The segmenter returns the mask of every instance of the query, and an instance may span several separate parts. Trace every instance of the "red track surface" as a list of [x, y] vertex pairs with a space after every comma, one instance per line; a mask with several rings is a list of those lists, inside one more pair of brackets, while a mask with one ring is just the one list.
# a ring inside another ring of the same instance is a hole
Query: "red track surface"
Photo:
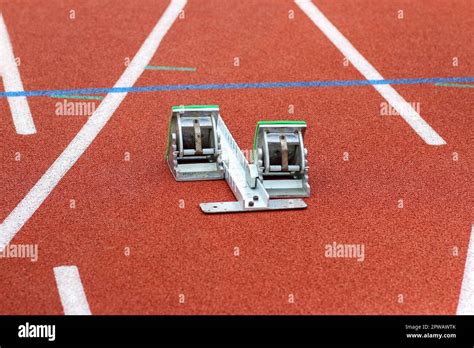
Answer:
[[[420, 102], [422, 116], [449, 143], [443, 147], [428, 147], [400, 117], [380, 117], [380, 103], [385, 100], [371, 87], [130, 93], [98, 137], [14, 239], [15, 244], [39, 243], [39, 260], [0, 259], [0, 312], [7, 314], [61, 314], [62, 310], [52, 268], [61, 265], [78, 265], [92, 314], [178, 313], [347, 313], [454, 313], [458, 300], [472, 218], [470, 183], [472, 168], [472, 90], [417, 85], [394, 87], [409, 102]], [[343, 56], [292, 1], [258, 0], [246, 1], [190, 0], [185, 9], [185, 19], [176, 20], [150, 64], [197, 67], [197, 73], [145, 71], [136, 86], [163, 84], [363, 79], [353, 67], [343, 67]], [[309, 152], [312, 193], [307, 210], [207, 216], [201, 213], [198, 203], [234, 199], [225, 182], [176, 183], [164, 162], [170, 106], [184, 104], [220, 104], [223, 117], [242, 149], [250, 149], [257, 120], [286, 119], [307, 120], [306, 146]], [[166, 7], [167, 1], [116, 2], [112, 1], [33, 1], [0, 4], [16, 55], [22, 58], [20, 68], [25, 90], [111, 87], [125, 68], [124, 57], [133, 57]], [[472, 1], [460, 1], [448, 5], [441, 1], [324, 1], [315, 1], [322, 11], [385, 78], [472, 76]], [[7, 101], [0, 98], [1, 120], [0, 222], [2, 221], [50, 166], [84, 123], [85, 118], [54, 116], [56, 98], [28, 98], [38, 132], [35, 136], [21, 137], [15, 134]], [[332, 242], [366, 244], [365, 261], [325, 258], [324, 247]], [[396, 19], [399, 8], [405, 10], [405, 20]], [[77, 12], [74, 22], [68, 18], [70, 8]], [[240, 57], [241, 67], [233, 67], [233, 57]], [[76, 199], [77, 209], [69, 209], [69, 199]], [[451, 256], [454, 246], [461, 248], [459, 257]], [[288, 20], [288, 10], [295, 10], [295, 20]], [[287, 303], [290, 292], [297, 298], [294, 304]], [[451, 67], [454, 56], [459, 57], [459, 67]], [[131, 153], [131, 162], [123, 161], [125, 151]], [[295, 114], [287, 114], [289, 104], [295, 105]], [[459, 162], [452, 161], [452, 152], [459, 152]], [[235, 245], [241, 249], [239, 258], [233, 255]], [[124, 247], [131, 247], [131, 256], [124, 256]], [[17, 151], [22, 153], [22, 161], [13, 160]], [[185, 305], [178, 302], [181, 293], [186, 295]], [[404, 304], [397, 303], [399, 293], [404, 295]], [[406, 207], [396, 208], [401, 197]], [[350, 161], [341, 159], [349, 151]], [[185, 208], [178, 207], [182, 198]]]

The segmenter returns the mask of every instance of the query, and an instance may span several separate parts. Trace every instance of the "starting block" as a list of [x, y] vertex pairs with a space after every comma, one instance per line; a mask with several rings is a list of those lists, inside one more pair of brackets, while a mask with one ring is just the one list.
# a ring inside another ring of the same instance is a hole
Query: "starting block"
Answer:
[[166, 158], [170, 169], [177, 181], [209, 180], [218, 179], [223, 179], [224, 173], [222, 166], [217, 162], [220, 154], [220, 143], [217, 131], [218, 107], [214, 106], [173, 106], [170, 122], [167, 154]]
[[308, 179], [308, 172], [307, 151], [304, 147], [303, 137], [306, 127], [306, 123], [302, 121], [264, 121], [258, 122], [254, 142], [254, 162], [257, 166], [259, 177], [268, 193], [271, 198], [307, 197], [311, 194]]
[[301, 198], [310, 196], [310, 188], [308, 180], [308, 170], [307, 151], [304, 146], [304, 135], [307, 123], [300, 121], [264, 121], [257, 124], [251, 163], [244, 155], [229, 131], [219, 113], [219, 107], [215, 105], [205, 106], [176, 106], [172, 108], [168, 140], [167, 162], [172, 173], [177, 181], [210, 180], [225, 179], [238, 201], [228, 202], [200, 203], [203, 213], [245, 212], [267, 210], [302, 209], [308, 207]]

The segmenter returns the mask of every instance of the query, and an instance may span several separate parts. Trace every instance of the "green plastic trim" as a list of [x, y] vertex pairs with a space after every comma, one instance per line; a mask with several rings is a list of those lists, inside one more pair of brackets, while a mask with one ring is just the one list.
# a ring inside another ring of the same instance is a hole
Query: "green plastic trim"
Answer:
[[295, 125], [306, 126], [306, 122], [304, 121], [292, 121], [278, 120], [276, 121], [261, 121], [257, 122], [257, 124], [254, 139], [254, 146], [252, 154], [252, 160], [254, 160], [255, 151], [257, 150], [257, 143], [259, 127], [263, 125], [283, 125], [281, 124]]
[[172, 107], [171, 115], [170, 117], [169, 124], [168, 139], [167, 144], [166, 161], [168, 161], [170, 149], [171, 137], [171, 128], [173, 112], [174, 107]]
[[193, 110], [206, 109], [214, 109], [219, 110], [219, 106], [217, 105], [190, 105], [186, 106], [182, 105], [183, 106], [174, 106], [172, 107], [172, 111], [177, 111], [189, 109]]

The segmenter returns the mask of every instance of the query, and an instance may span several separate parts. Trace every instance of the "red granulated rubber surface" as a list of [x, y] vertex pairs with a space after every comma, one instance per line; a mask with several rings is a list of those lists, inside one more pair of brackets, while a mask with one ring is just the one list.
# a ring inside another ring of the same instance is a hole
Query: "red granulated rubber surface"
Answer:
[[[52, 268], [63, 265], [77, 265], [92, 314], [452, 314], [456, 311], [472, 221], [472, 89], [424, 85], [393, 85], [408, 102], [419, 103], [421, 116], [448, 142], [443, 146], [429, 146], [398, 116], [380, 116], [381, 103], [385, 101], [372, 86], [350, 87], [176, 91], [128, 94], [107, 125], [13, 240], [13, 244], [39, 244], [39, 260], [0, 258], [0, 314], [63, 314]], [[178, 18], [164, 38], [150, 64], [198, 68], [195, 72], [145, 70], [135, 86], [182, 84], [332, 80], [359, 80], [364, 78], [352, 65], [344, 66], [342, 54], [291, 0], [188, 0], [183, 20]], [[305, 142], [309, 152], [311, 194], [306, 210], [236, 214], [204, 215], [198, 203], [235, 200], [225, 181], [176, 183], [164, 162], [171, 105], [219, 104], [222, 116], [241, 148], [250, 150], [257, 120], [305, 120], [308, 125]], [[16, 56], [21, 58], [20, 71], [25, 90], [112, 87], [126, 67], [124, 61], [134, 56], [166, 8], [168, 1], [99, 1], [31, 0], [0, 2], [0, 6]], [[473, 76], [472, 1], [342, 1], [316, 0], [317, 6], [362, 54], [386, 79], [406, 78]], [[28, 97], [38, 133], [29, 137], [16, 135], [6, 97], [0, 99], [0, 148], [0, 221], [4, 220], [50, 166], [87, 120], [82, 116], [55, 116], [56, 104], [63, 99]], [[325, 257], [325, 246], [334, 243], [365, 245], [365, 261]], [[453, 68], [452, 57], [459, 57], [459, 66]], [[404, 20], [396, 18], [399, 9], [404, 11]], [[179, 303], [179, 294], [185, 294], [185, 303]], [[76, 209], [70, 209], [70, 200], [75, 199]], [[459, 248], [459, 256], [453, 256], [453, 248]], [[72, 8], [77, 18], [68, 18]], [[233, 66], [237, 56], [241, 66]], [[22, 161], [14, 161], [19, 151]], [[401, 198], [405, 208], [397, 208]], [[123, 160], [127, 151], [131, 161]], [[287, 18], [293, 9], [294, 19]], [[455, 151], [460, 160], [453, 161]], [[293, 293], [294, 303], [287, 301]]]

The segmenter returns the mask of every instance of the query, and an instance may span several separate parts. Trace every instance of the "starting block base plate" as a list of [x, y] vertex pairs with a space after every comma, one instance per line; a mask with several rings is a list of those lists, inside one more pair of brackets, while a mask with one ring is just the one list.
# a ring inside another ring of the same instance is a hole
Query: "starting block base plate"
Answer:
[[230, 202], [200, 203], [200, 206], [202, 211], [207, 214], [220, 213], [252, 212], [256, 211], [277, 210], [304, 209], [308, 205], [301, 199], [270, 199], [268, 206], [262, 207], [252, 207], [244, 208], [243, 203], [238, 201]]

